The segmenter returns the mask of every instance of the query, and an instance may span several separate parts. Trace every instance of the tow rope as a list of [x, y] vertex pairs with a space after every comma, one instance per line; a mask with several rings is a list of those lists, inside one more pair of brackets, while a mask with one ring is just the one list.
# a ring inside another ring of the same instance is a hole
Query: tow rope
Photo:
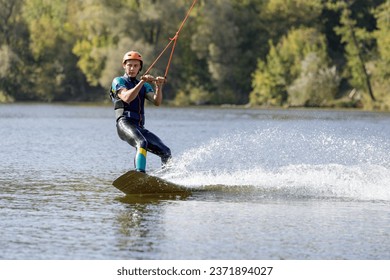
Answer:
[[173, 55], [177, 42], [179, 35], [179, 34], [184, 26], [184, 25], [188, 18], [197, 1], [198, 0], [194, 0], [179, 28], [174, 37], [173, 38], [169, 38], [170, 41], [163, 50], [145, 72], [143, 75], [147, 75], [149, 72], [154, 66], [169, 47], [172, 43], [174, 43], [173, 44], [169, 58], [165, 71], [164, 78], [167, 79], [168, 74]]

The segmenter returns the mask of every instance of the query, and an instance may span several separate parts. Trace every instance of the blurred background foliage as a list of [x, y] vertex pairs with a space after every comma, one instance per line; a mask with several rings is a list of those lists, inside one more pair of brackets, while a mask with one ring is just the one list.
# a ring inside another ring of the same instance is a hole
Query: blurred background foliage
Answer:
[[[366, 109], [390, 110], [390, 0], [216, 0], [212, 1], [198, 0], [178, 40], [165, 91], [165, 99], [175, 105], [208, 104], [233, 104], [257, 106], [362, 107]], [[113, 78], [122, 74], [121, 58], [125, 52], [133, 49], [141, 52], [144, 57], [144, 71], [150, 65], [175, 34], [192, 2], [185, 0], [0, 0], [0, 98], [0, 102], [27, 101], [108, 101], [107, 92]], [[150, 72], [154, 75], [163, 75], [168, 58], [168, 51]]]

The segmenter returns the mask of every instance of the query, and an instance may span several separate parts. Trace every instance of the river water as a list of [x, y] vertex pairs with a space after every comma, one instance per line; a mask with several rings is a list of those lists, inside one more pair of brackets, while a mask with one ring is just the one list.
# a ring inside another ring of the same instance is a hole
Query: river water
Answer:
[[117, 137], [113, 109], [108, 106], [91, 106], [28, 104], [0, 105], [0, 244], [0, 259], [139, 259], [146, 260], [169, 259], [321, 259], [390, 259], [390, 114], [348, 111], [223, 109], [217, 108], [146, 108], [147, 116], [146, 127], [160, 136], [173, 152], [172, 166], [163, 173], [159, 172], [159, 158], [149, 153], [147, 167], [152, 174], [197, 190], [187, 197], [127, 197], [111, 185], [112, 181], [132, 167], [134, 150]]

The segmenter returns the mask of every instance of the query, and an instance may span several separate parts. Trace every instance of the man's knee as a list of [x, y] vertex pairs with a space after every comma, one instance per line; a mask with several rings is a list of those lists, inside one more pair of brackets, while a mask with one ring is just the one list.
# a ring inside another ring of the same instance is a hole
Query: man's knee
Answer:
[[137, 148], [141, 148], [147, 150], [148, 144], [147, 140], [145, 139], [138, 139], [137, 144]]
[[167, 147], [163, 150], [163, 153], [161, 157], [162, 163], [165, 164], [172, 158], [171, 154], [171, 150]]

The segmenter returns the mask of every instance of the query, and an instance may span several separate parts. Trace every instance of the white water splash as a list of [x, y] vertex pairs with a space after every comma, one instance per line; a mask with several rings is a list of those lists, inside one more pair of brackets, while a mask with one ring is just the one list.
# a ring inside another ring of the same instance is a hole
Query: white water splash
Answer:
[[201, 189], [213, 185], [217, 185], [226, 190], [232, 187], [242, 186], [251, 187], [251, 190], [297, 196], [349, 198], [353, 199], [390, 201], [390, 157], [388, 152], [390, 148], [389, 141], [376, 137], [365, 137], [358, 134], [337, 135], [331, 131], [284, 131], [276, 128], [248, 133], [236, 133], [213, 139], [195, 148], [186, 151], [172, 162], [173, 168], [169, 168], [162, 176], [167, 180], [187, 186]]

